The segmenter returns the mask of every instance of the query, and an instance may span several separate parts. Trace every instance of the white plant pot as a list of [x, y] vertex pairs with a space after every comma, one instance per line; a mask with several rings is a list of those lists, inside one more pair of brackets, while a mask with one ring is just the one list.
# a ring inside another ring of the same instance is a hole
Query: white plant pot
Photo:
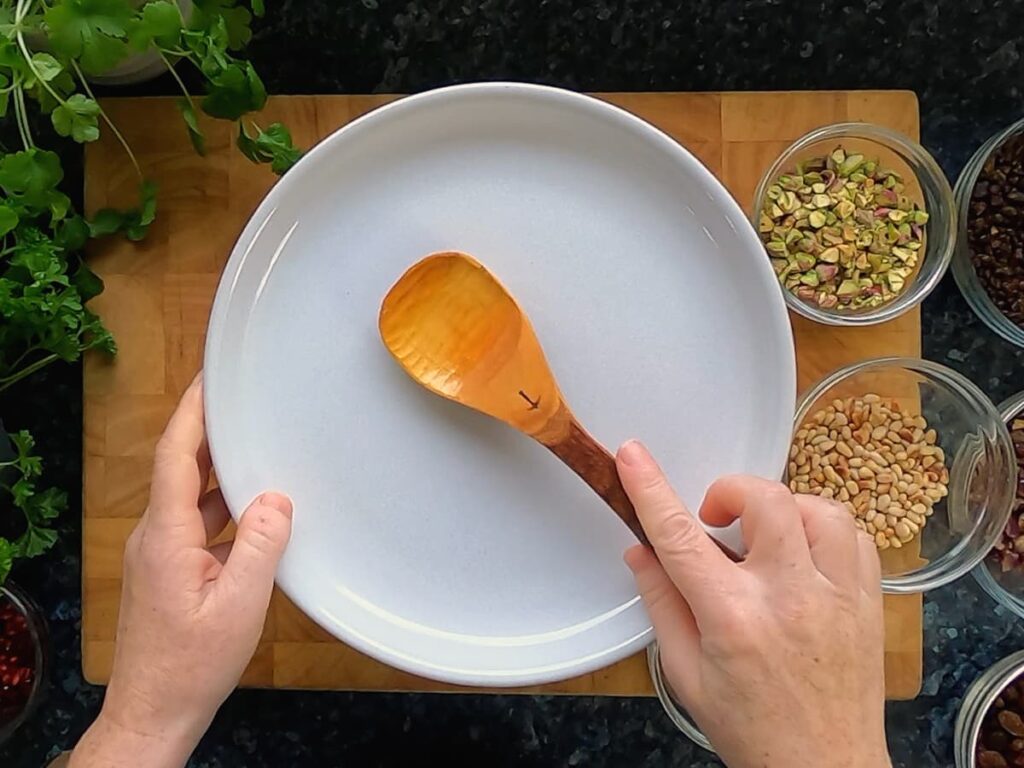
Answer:
[[[111, 70], [99, 75], [86, 75], [90, 82], [102, 85], [130, 85], [154, 79], [166, 71], [167, 67], [161, 56], [154, 50], [129, 55]], [[43, 34], [28, 32], [26, 36], [26, 42], [33, 51], [49, 51], [46, 38]], [[191, 16], [193, 9], [193, 0], [176, 0], [186, 24]], [[177, 62], [172, 58], [171, 65]]]
[[[167, 67], [162, 57], [155, 51], [147, 51], [130, 55], [115, 67], [100, 75], [92, 75], [88, 76], [89, 81], [101, 85], [127, 85], [139, 83], [154, 79], [164, 73]], [[177, 0], [183, 18], [187, 23], [191, 15], [193, 8], [192, 0]], [[172, 58], [171, 63], [176, 63]]]

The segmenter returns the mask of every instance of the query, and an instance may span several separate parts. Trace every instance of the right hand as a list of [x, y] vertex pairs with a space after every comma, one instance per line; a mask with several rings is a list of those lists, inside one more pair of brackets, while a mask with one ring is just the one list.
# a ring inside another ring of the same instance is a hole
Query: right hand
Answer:
[[856, 529], [848, 512], [840, 504], [812, 496], [793, 495], [781, 484], [751, 477], [725, 477], [711, 486], [699, 511], [702, 521], [719, 527], [739, 519], [748, 554], [741, 564], [729, 562], [681, 502], [646, 449], [633, 440], [621, 448], [616, 459], [621, 479], [655, 550], [635, 546], [625, 557], [634, 573], [660, 643], [663, 670], [674, 693], [730, 768], [880, 768], [890, 766], [884, 731], [883, 625], [880, 565], [874, 543]]

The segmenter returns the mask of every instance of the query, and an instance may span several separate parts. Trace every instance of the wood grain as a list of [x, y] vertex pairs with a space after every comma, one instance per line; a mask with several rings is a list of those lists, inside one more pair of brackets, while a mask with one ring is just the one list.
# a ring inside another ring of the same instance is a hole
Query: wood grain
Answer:
[[[193, 154], [173, 98], [127, 98], [106, 100], [103, 105], [134, 148], [147, 175], [160, 185], [159, 215], [147, 240], [137, 245], [113, 237], [90, 244], [91, 263], [106, 281], [107, 290], [94, 304], [117, 338], [122, 352], [113, 363], [97, 355], [87, 357], [84, 375], [84, 443], [83, 666], [86, 679], [102, 684], [110, 676], [123, 544], [146, 501], [151, 451], [177, 398], [200, 364], [208, 314], [220, 271], [242, 226], [276, 178], [266, 169], [254, 167], [233, 150], [230, 126], [206, 122], [208, 157]], [[747, 209], [761, 174], [788, 143], [805, 131], [837, 120], [862, 119], [893, 127], [916, 138], [919, 132], [917, 98], [910, 92], [829, 92], [825, 93], [605, 94], [599, 96], [646, 118], [689, 148]], [[360, 690], [457, 690], [392, 669], [336, 642], [279, 593], [275, 593], [261, 645], [242, 683], [252, 686]], [[874, 328], [830, 328], [792, 316], [801, 391], [837, 366], [875, 355], [920, 355], [920, 319], [916, 311]], [[396, 95], [279, 97], [270, 99], [262, 121], [285, 120], [299, 145], [308, 147], [345, 123], [396, 98]], [[917, 596], [886, 597], [886, 685], [889, 698], [911, 698], [918, 692], [921, 679], [921, 598]], [[133, 204], [138, 190], [134, 172], [107, 131], [101, 140], [86, 147], [86, 211]], [[604, 670], [528, 692], [611, 695], [649, 695], [653, 693], [642, 654]]]

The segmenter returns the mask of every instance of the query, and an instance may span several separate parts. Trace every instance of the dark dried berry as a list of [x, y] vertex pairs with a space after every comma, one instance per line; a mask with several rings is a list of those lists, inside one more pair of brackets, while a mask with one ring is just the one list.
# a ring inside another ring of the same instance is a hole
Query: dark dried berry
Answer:
[[1003, 729], [1014, 736], [1020, 737], [1024, 736], [1024, 720], [1018, 712], [1009, 709], [1005, 709], [998, 714], [998, 720]]
[[[1024, 567], [1024, 548], [1018, 548], [1024, 541], [1024, 515], [1019, 512], [1024, 509], [1024, 419], [1018, 414], [1008, 421], [1014, 446], [1018, 473], [1018, 479], [1016, 487], [1015, 513], [1011, 515], [1000, 540], [993, 549], [990, 555], [1003, 572], [1014, 571]], [[1021, 687], [1012, 684], [1003, 693], [999, 699], [1017, 700], [1021, 698]], [[997, 699], [996, 707], [1004, 706]]]
[[998, 752], [986, 750], [978, 752], [977, 761], [979, 768], [1009, 768], [1009, 765], [1003, 756]]
[[985, 746], [990, 749], [1002, 752], [1008, 750], [1010, 746], [1011, 738], [1005, 731], [992, 729], [988, 734], [984, 740]]
[[1018, 134], [1004, 141], [987, 159], [972, 191], [966, 226], [969, 254], [980, 283], [998, 309], [1011, 321], [1024, 328], [1024, 217], [1019, 204], [1024, 202], [1024, 134]]

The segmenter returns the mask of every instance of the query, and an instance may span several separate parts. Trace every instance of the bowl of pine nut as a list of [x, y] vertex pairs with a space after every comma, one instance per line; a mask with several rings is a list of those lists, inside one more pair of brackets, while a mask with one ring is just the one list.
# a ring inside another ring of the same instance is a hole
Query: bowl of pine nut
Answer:
[[1014, 501], [1017, 469], [1012, 440], [1000, 412], [974, 384], [957, 372], [934, 362], [909, 358], [880, 358], [855, 363], [832, 373], [807, 390], [798, 406], [785, 480], [793, 492], [817, 495], [840, 503], [849, 511], [858, 529], [874, 539], [882, 567], [882, 591], [895, 594], [921, 593], [952, 582], [975, 567], [1000, 539]]

